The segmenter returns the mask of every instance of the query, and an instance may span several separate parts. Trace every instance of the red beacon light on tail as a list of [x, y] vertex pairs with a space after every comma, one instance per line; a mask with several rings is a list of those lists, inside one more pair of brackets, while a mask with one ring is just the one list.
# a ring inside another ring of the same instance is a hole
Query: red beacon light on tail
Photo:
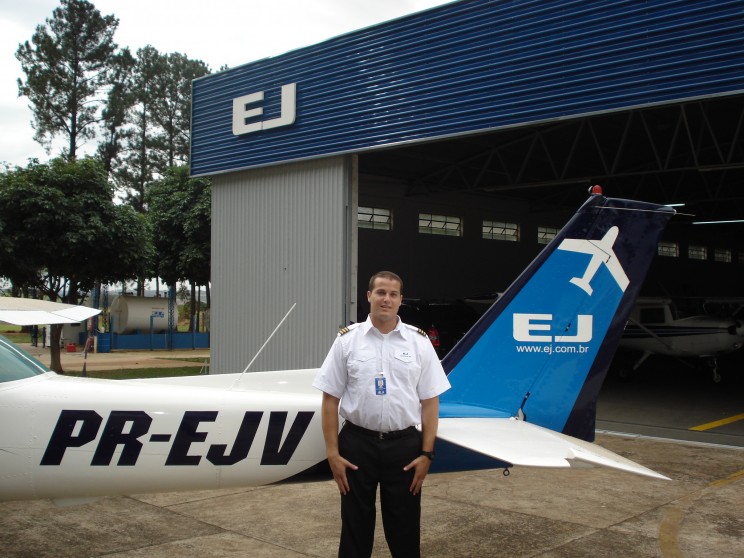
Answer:
[[599, 185], [594, 185], [589, 188], [589, 194], [592, 195], [601, 195], [603, 194], [602, 187]]

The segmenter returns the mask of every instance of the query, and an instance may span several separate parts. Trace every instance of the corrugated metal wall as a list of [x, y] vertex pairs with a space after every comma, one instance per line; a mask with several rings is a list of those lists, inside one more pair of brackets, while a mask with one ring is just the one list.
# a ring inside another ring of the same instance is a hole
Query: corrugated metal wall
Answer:
[[[316, 45], [253, 63], [193, 82], [192, 174], [201, 175], [332, 154], [353, 152], [392, 144], [501, 128], [514, 125], [705, 96], [729, 94], [744, 90], [744, 0], [617, 0], [610, 2], [563, 0], [463, 0], [325, 41]], [[232, 98], [265, 90], [267, 111], [276, 110], [279, 87], [289, 83], [297, 83], [297, 117], [295, 125], [242, 136], [232, 135]]]
[[240, 372], [245, 368], [295, 301], [297, 305], [284, 324], [251, 367], [250, 371], [319, 367], [340, 325], [345, 325], [356, 311], [352, 304], [356, 295], [351, 286], [354, 259], [356, 226], [349, 219], [356, 216], [352, 158], [337, 157], [275, 168], [259, 169], [217, 177], [213, 183], [211, 349], [211, 373]]

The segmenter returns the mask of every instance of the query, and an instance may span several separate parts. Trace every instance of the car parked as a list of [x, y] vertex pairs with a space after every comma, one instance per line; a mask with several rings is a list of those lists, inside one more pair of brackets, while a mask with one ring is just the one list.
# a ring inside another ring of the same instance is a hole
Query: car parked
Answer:
[[470, 306], [461, 301], [427, 301], [415, 299], [404, 299], [399, 309], [398, 314], [403, 322], [418, 327], [427, 333], [440, 358], [444, 357], [475, 323], [480, 315]]

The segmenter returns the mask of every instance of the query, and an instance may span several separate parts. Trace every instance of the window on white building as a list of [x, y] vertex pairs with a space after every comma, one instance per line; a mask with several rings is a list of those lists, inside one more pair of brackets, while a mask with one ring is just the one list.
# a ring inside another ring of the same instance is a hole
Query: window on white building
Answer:
[[732, 252], [730, 249], [720, 248], [716, 248], [714, 251], [714, 261], [718, 262], [727, 263], [732, 263]]
[[557, 228], [539, 226], [537, 234], [537, 244], [547, 244], [556, 237], [559, 231]]
[[674, 257], [679, 257], [679, 244], [676, 242], [664, 241], [660, 241], [657, 247], [657, 253], [659, 256]]
[[688, 258], [698, 260], [707, 260], [708, 255], [707, 248], [708, 247], [691, 245], [688, 248]]
[[427, 234], [454, 236], [462, 236], [462, 220], [460, 217], [423, 213], [419, 213], [419, 224], [418, 228], [420, 233]]
[[357, 222], [359, 228], [363, 228], [381, 230], [392, 230], [392, 212], [388, 209], [365, 207], [360, 206], [358, 209]]
[[484, 220], [482, 224], [482, 238], [487, 239], [510, 241], [519, 241], [520, 235], [520, 229], [518, 224], [498, 221]]

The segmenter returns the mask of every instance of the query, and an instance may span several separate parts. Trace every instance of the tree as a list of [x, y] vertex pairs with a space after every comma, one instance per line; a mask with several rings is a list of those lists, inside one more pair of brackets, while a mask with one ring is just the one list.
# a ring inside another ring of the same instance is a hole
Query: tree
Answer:
[[130, 136], [129, 132], [124, 126], [129, 111], [134, 101], [132, 93], [132, 78], [135, 61], [128, 48], [124, 50], [114, 58], [113, 86], [109, 90], [105, 107], [102, 111], [101, 130], [103, 141], [98, 145], [97, 156], [102, 162], [107, 173], [111, 176], [115, 164], [121, 151], [123, 144]]
[[95, 137], [95, 125], [100, 119], [101, 98], [111, 82], [112, 59], [117, 49], [113, 36], [119, 21], [112, 15], [104, 16], [91, 4], [84, 0], [61, 0], [61, 6], [54, 10], [52, 18], [46, 20], [46, 25], [38, 25], [31, 41], [20, 44], [15, 55], [27, 77], [25, 82], [18, 78], [19, 95], [29, 97], [34, 120], [35, 135], [34, 139], [50, 150], [54, 135], [61, 134], [67, 137], [67, 157], [72, 160], [76, 158], [78, 149], [82, 143]]
[[140, 213], [145, 211], [144, 197], [147, 187], [154, 178], [156, 167], [155, 154], [152, 149], [153, 145], [154, 122], [151, 115], [157, 92], [156, 75], [165, 72], [164, 59], [154, 47], [148, 46], [138, 49], [132, 71], [130, 87], [127, 99], [121, 104], [126, 107], [125, 128], [119, 159], [114, 168], [114, 175], [118, 185], [124, 193], [124, 199]]
[[158, 172], [163, 176], [168, 168], [187, 163], [189, 158], [191, 101], [191, 81], [210, 73], [208, 65], [199, 60], [193, 60], [180, 53], [172, 53], [163, 57], [162, 71], [156, 75], [156, 94], [152, 108], [152, 118], [158, 127], [153, 139], [153, 147], [158, 153]]
[[[0, 175], [0, 232], [4, 241], [0, 250], [0, 274], [13, 282], [14, 286], [33, 288], [50, 300], [80, 305], [97, 282], [108, 283], [134, 278], [149, 273], [152, 250], [144, 217], [135, 213], [131, 207], [113, 203], [113, 190], [100, 163], [90, 157], [76, 162], [57, 158], [46, 164], [32, 163], [26, 168]], [[62, 372], [59, 352], [60, 326], [52, 326], [51, 369]]]
[[176, 293], [177, 299], [182, 303], [180, 304], [184, 304], [189, 301], [190, 301], [191, 297], [188, 287], [185, 283], [180, 283]]
[[191, 306], [192, 310], [191, 315], [195, 316], [197, 299], [193, 292], [199, 284], [207, 287], [207, 307], [210, 306], [209, 293], [211, 246], [211, 181], [207, 179], [194, 179], [189, 177], [187, 166], [172, 167], [162, 179], [153, 183], [146, 195], [146, 202], [148, 206], [148, 219], [151, 225], [159, 276], [169, 285], [174, 285], [179, 281], [188, 280], [192, 286]]
[[208, 66], [200, 61], [190, 59], [181, 53], [163, 54], [149, 45], [137, 51], [129, 82], [129, 94], [119, 106], [126, 107], [125, 131], [121, 133], [120, 158], [112, 165], [117, 183], [125, 193], [125, 199], [141, 212], [145, 211], [144, 196], [151, 182], [164, 176], [169, 168], [188, 161], [191, 102], [191, 81], [210, 72]]

